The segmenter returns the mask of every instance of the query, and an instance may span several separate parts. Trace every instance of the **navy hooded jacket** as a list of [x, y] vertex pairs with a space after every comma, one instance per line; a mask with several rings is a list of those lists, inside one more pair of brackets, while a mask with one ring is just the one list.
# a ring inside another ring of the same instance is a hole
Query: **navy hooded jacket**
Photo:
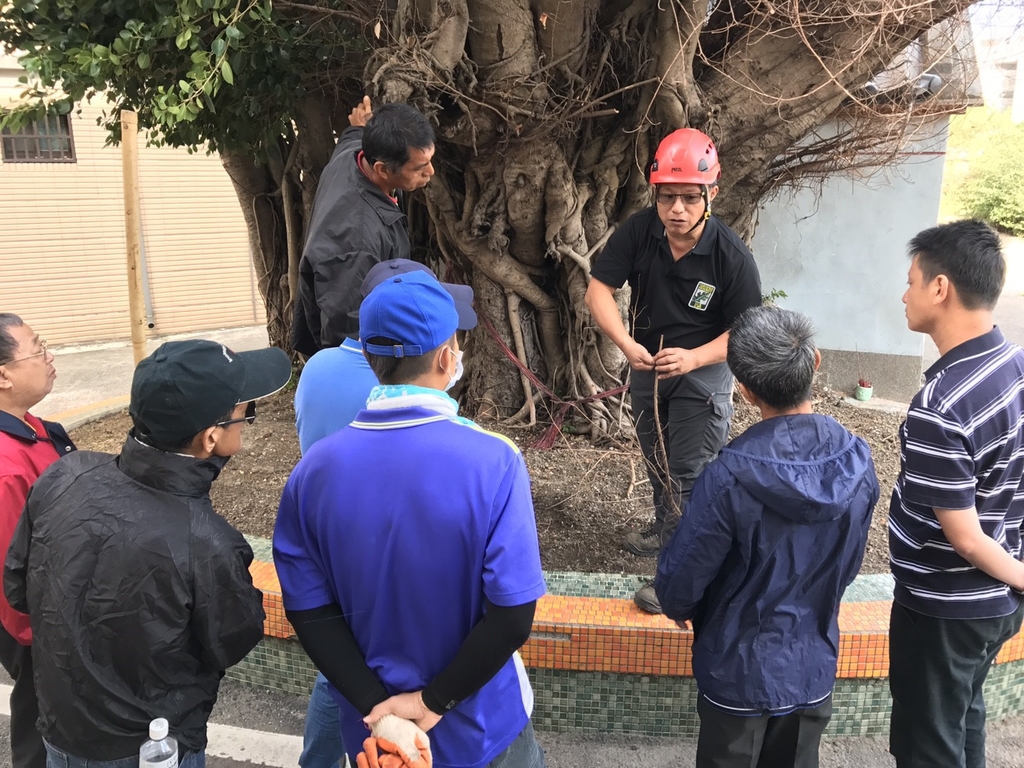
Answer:
[[655, 587], [665, 614], [675, 621], [691, 619], [694, 627], [693, 668], [700, 692], [713, 704], [738, 714], [781, 713], [822, 701], [834, 688], [839, 640], [838, 613], [842, 594], [858, 573], [879, 488], [868, 445], [828, 416], [808, 414], [770, 418], [754, 425], [726, 446], [698, 478], [677, 531], [660, 557]]

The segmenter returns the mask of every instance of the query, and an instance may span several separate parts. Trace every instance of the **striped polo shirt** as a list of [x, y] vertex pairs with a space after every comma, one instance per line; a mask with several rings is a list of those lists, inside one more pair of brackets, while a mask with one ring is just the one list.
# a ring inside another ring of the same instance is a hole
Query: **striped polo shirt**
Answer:
[[1008, 585], [985, 574], [958, 555], [945, 537], [933, 509], [977, 509], [982, 530], [1016, 558], [1020, 558], [1024, 495], [1020, 485], [1024, 476], [1024, 351], [1005, 340], [998, 327], [989, 332], [963, 343], [946, 353], [926, 372], [926, 384], [910, 403], [907, 419], [900, 428], [901, 468], [891, 499], [889, 515], [890, 562], [896, 582], [894, 600], [907, 608], [933, 617], [961, 619], [1000, 617], [1014, 612], [1020, 600]]

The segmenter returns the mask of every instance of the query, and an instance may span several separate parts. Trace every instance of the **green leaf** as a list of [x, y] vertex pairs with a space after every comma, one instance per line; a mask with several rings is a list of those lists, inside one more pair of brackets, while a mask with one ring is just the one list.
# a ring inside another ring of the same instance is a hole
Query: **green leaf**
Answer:
[[226, 58], [221, 64], [221, 74], [225, 82], [226, 82], [230, 85], [234, 85], [234, 73], [229, 63]]
[[233, 40], [237, 40], [241, 38], [242, 34], [239, 30], [235, 25], [229, 25], [225, 30], [225, 34], [229, 39]]
[[218, 58], [223, 55], [227, 47], [226, 41], [221, 37], [216, 37], [211, 44], [211, 51]]
[[144, 70], [150, 68], [151, 58], [149, 53], [145, 51], [139, 53], [139, 55], [137, 59], [137, 63], [140, 69]]

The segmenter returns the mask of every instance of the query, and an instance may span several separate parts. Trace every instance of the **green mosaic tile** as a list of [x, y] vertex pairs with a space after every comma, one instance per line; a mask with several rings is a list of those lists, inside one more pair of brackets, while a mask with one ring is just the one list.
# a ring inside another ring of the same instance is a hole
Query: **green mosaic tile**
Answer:
[[270, 637], [265, 637], [242, 662], [227, 671], [226, 676], [230, 679], [255, 687], [267, 688], [297, 695], [310, 695], [316, 674], [316, 669], [297, 641]]
[[647, 581], [646, 577], [624, 574], [601, 574], [577, 572], [554, 572], [546, 571], [544, 575], [549, 594], [559, 596], [631, 599], [636, 591]]
[[[539, 731], [576, 732], [695, 737], [699, 728], [696, 706], [697, 687], [693, 678], [663, 677], [540, 669], [528, 669], [535, 693], [534, 725]], [[247, 685], [301, 695], [309, 695], [316, 671], [297, 641], [265, 637], [244, 661], [226, 672], [229, 678]], [[887, 679], [837, 680], [834, 696], [834, 713], [826, 733], [833, 736], [869, 736], [887, 734], [891, 703]], [[994, 720], [1024, 713], [1024, 661], [993, 666], [986, 684], [985, 695], [989, 719]]]
[[[534, 721], [538, 730], [560, 732], [575, 731], [660, 736], [696, 737], [699, 725], [695, 707], [696, 685], [692, 678], [662, 677], [538, 669], [529, 669], [536, 697]], [[238, 665], [227, 671], [228, 677], [248, 685], [303, 695], [310, 693], [316, 671], [297, 641], [267, 637]], [[843, 679], [836, 682], [833, 718], [826, 732], [834, 736], [866, 736], [887, 734], [891, 705], [887, 679]], [[629, 599], [645, 579], [635, 575], [552, 572], [545, 574], [550, 594]], [[993, 666], [986, 683], [985, 696], [989, 719], [994, 720], [1024, 713], [1024, 661]], [[891, 600], [893, 582], [890, 574], [859, 576], [844, 595], [844, 602]], [[272, 562], [272, 546], [269, 539], [247, 537], [258, 560]]]
[[254, 554], [256, 560], [262, 562], [273, 562], [273, 552], [272, 541], [269, 539], [255, 536], [245, 535], [245, 538], [253, 550]]
[[892, 601], [895, 582], [892, 574], [870, 574], [868, 575], [859, 575], [847, 589], [842, 598], [842, 602]]

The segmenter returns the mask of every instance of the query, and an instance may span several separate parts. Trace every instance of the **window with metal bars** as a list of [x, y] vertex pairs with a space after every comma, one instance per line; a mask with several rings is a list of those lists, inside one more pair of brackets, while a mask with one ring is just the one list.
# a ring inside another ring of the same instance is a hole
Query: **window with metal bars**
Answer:
[[75, 162], [76, 158], [69, 116], [53, 114], [32, 122], [17, 131], [12, 131], [6, 127], [0, 130], [0, 142], [2, 142], [2, 160], [6, 163], [31, 162]]

